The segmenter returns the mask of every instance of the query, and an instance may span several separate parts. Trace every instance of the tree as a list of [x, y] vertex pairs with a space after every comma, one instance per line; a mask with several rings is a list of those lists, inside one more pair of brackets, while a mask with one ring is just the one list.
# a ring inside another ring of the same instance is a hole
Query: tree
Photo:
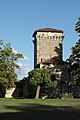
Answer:
[[[33, 85], [37, 86], [36, 95], [35, 99], [36, 98], [39, 98], [40, 90], [41, 86], [43, 85], [43, 86], [47, 85], [53, 87], [51, 86], [55, 86], [54, 80], [52, 80], [52, 77], [48, 68], [40, 68], [42, 69], [38, 68], [35, 68], [35, 69], [29, 72], [30, 83]], [[53, 83], [54, 83], [54, 84], [53, 85]]]
[[[76, 42], [75, 46], [71, 48], [72, 53], [71, 54], [69, 58], [69, 62], [71, 63], [72, 69], [71, 68], [71, 73], [73, 77], [73, 84], [78, 85], [76, 86], [80, 86], [80, 40], [79, 38], [78, 42]], [[75, 30], [77, 33], [80, 33], [80, 18], [78, 18], [78, 22], [76, 23]]]
[[80, 33], [80, 16], [78, 19], [78, 22], [76, 23], [75, 30], [77, 33]]
[[14, 83], [17, 79], [17, 75], [15, 71], [16, 67], [18, 70], [19, 67], [16, 63], [15, 61], [19, 58], [23, 58], [23, 55], [18, 53], [15, 53], [11, 47], [11, 45], [9, 44], [4, 44], [2, 40], [0, 40], [0, 46], [1, 44], [0, 51], [0, 97], [4, 97], [5, 96], [5, 92], [7, 88], [9, 88], [14, 87]]

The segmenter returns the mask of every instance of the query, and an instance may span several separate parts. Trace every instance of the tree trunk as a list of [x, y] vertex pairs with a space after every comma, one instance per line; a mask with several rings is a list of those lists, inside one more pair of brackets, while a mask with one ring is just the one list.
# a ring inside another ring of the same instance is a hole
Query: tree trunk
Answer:
[[40, 85], [37, 86], [36, 95], [35, 97], [36, 99], [39, 98], [40, 90]]

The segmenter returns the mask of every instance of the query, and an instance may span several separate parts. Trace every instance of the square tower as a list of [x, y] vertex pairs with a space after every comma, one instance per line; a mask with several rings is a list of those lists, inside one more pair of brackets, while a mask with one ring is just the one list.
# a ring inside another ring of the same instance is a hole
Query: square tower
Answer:
[[43, 61], [53, 59], [60, 61], [62, 61], [63, 56], [62, 49], [63, 34], [63, 31], [61, 30], [50, 28], [41, 28], [43, 29], [39, 29], [35, 31], [34, 31], [33, 35], [34, 39], [33, 41], [34, 45], [34, 67], [37, 67], [35, 66], [39, 64]]

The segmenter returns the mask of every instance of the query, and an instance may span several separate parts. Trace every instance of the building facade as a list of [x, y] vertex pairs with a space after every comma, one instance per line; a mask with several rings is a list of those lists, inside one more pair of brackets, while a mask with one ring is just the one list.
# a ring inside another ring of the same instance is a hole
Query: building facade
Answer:
[[62, 61], [63, 57], [62, 47], [63, 37], [63, 31], [61, 30], [50, 28], [41, 28], [43, 29], [39, 29], [35, 31], [34, 31], [33, 35], [34, 39], [33, 41], [34, 45], [34, 67], [39, 64], [46, 61], [47, 60], [53, 59]]
[[[63, 60], [63, 40], [64, 36], [63, 35], [63, 31], [61, 30], [50, 28], [41, 28], [43, 29], [39, 29], [35, 31], [34, 31], [33, 35], [34, 39], [33, 41], [34, 45], [34, 68], [38, 67], [39, 68], [47, 67], [49, 68], [51, 73], [54, 76], [55, 74], [55, 78], [57, 83], [56, 87], [49, 87], [48, 85], [44, 86], [45, 85], [41, 86], [40, 95], [41, 98], [47, 96], [49, 98], [57, 98], [64, 97], [61, 95], [69, 95], [66, 97], [72, 97], [76, 95], [78, 96], [77, 97], [80, 97], [80, 90], [80, 89], [72, 85], [73, 78], [70, 73], [71, 69], [71, 65], [68, 62], [64, 61]], [[13, 89], [7, 91], [5, 98], [6, 97], [12, 97], [16, 98], [19, 97], [34, 98], [36, 93], [37, 86], [31, 85], [30, 81], [30, 76], [26, 77], [28, 78], [24, 78], [20, 81], [18, 81], [15, 83], [16, 87], [14, 90], [13, 94], [11, 95]], [[44, 92], [44, 87], [45, 89], [45, 94], [43, 94]], [[78, 91], [79, 95], [77, 95], [77, 91]], [[54, 77], [52, 78], [54, 79]]]
[[[69, 84], [71, 82], [70, 69], [70, 64], [65, 61], [63, 61], [63, 38], [64, 38], [63, 34], [63, 30], [61, 30], [50, 28], [41, 28], [43, 29], [39, 29], [35, 31], [34, 31], [33, 35], [34, 39], [33, 41], [34, 45], [34, 68], [38, 67], [39, 68], [43, 68], [43, 67], [51, 69], [52, 74], [54, 74], [57, 82], [58, 83], [56, 87], [55, 94], [59, 94], [71, 92], [71, 88]], [[47, 92], [46, 93], [47, 96], [50, 97], [52, 96], [53, 98], [55, 95], [53, 93], [54, 90], [51, 91], [52, 88], [48, 88]]]

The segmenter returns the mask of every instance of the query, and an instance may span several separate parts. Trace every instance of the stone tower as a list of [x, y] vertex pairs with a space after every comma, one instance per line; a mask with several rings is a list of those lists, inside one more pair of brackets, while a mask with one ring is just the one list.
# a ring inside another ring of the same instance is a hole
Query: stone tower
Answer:
[[50, 28], [41, 28], [43, 29], [39, 29], [35, 31], [34, 31], [33, 35], [34, 39], [33, 41], [34, 45], [34, 67], [42, 62], [47, 60], [54, 59], [60, 61], [62, 61], [63, 56], [62, 49], [63, 34], [63, 31], [61, 30]]

